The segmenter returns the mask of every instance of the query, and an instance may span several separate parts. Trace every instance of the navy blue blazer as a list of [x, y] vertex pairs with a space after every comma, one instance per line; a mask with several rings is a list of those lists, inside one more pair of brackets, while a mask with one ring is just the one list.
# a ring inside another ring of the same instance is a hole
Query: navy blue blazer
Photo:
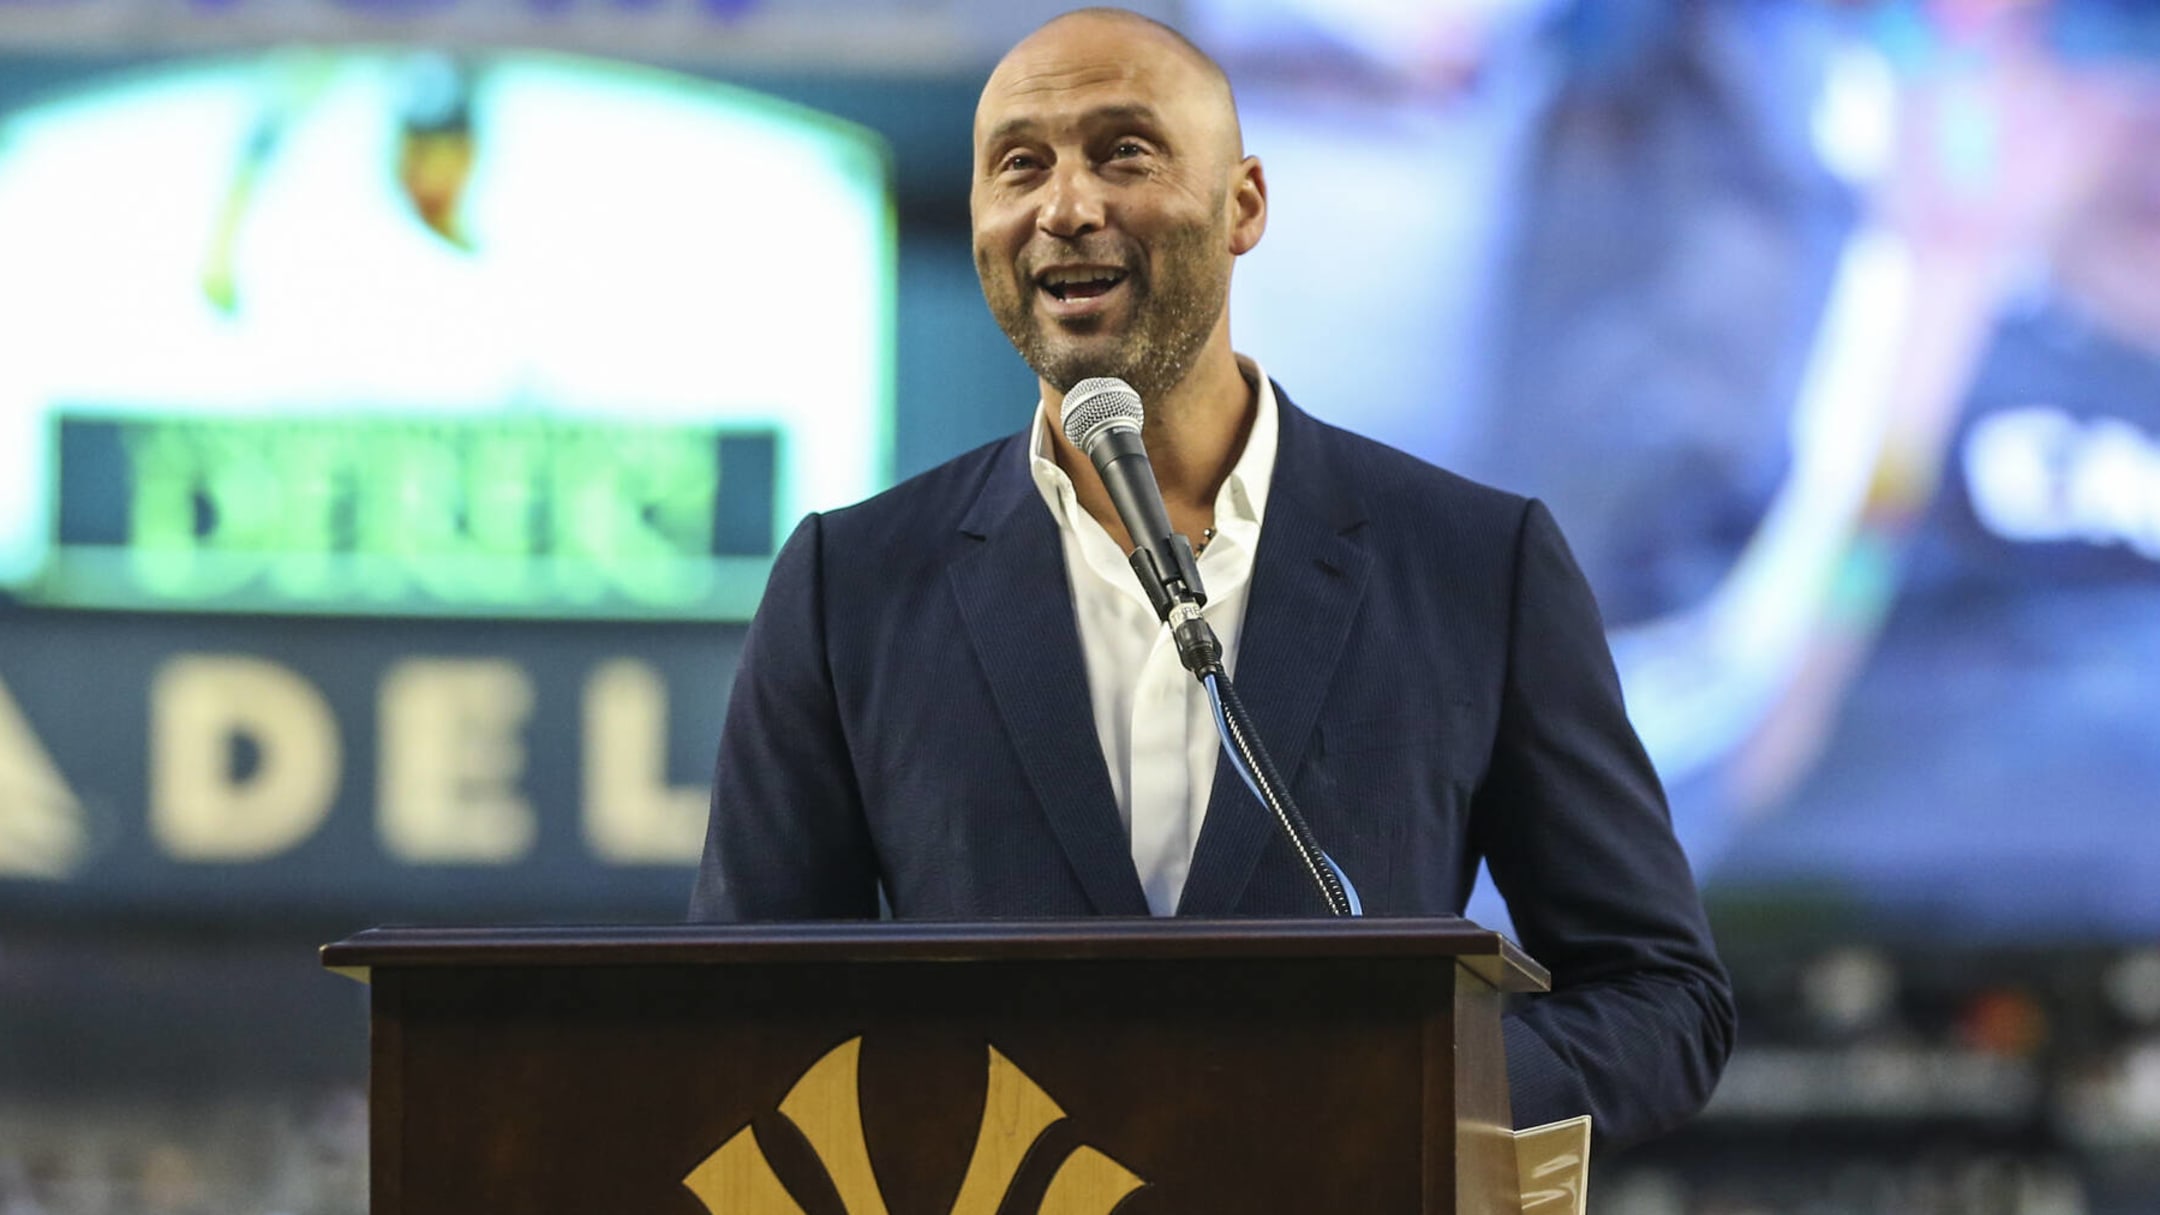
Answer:
[[[1734, 1038], [1732, 998], [1655, 774], [1628, 722], [1596, 606], [1548, 512], [1538, 503], [1478, 485], [1307, 416], [1280, 394], [1280, 440], [1235, 668], [1240, 694], [1319, 840], [1355, 882], [1369, 915], [1460, 915], [1482, 858], [1508, 903], [1521, 944], [1553, 973], [1554, 989], [1508, 1016], [1505, 1031], [1513, 1106], [1519, 1126], [1590, 1113], [1602, 1145], [1627, 1144], [1674, 1127], [1708, 1099]], [[876, 917], [881, 884], [897, 917], [986, 918], [1148, 914], [1097, 740], [1057, 529], [1031, 478], [1023, 433], [959, 457], [859, 505], [805, 519], [782, 549], [743, 650], [721, 738], [709, 834], [690, 912], [698, 920]], [[1325, 906], [1231, 766], [1220, 763], [1178, 914], [1204, 916], [1324, 915]]]

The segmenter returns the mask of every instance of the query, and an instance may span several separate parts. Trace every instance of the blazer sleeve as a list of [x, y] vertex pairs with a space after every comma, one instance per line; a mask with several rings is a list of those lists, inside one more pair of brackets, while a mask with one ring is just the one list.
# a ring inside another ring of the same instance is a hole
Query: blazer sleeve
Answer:
[[1599, 1145], [1615, 1148], [1668, 1131], [1702, 1108], [1714, 1088], [1734, 1041], [1735, 1015], [1729, 979], [1716, 954], [1696, 884], [1673, 832], [1662, 788], [1629, 721], [1595, 601], [1545, 506], [1530, 500], [1518, 531], [1504, 695], [1494, 755], [1474, 804], [1472, 829], [1525, 948], [1553, 974], [1552, 993], [1529, 999], [1504, 1025], [1515, 1121], [1523, 1127], [1588, 1113]]
[[803, 520], [778, 555], [763, 598], [747, 633], [721, 731], [706, 842], [690, 905], [691, 920], [724, 921], [875, 917], [878, 913], [877, 869], [830, 671], [821, 517], [814, 513]]

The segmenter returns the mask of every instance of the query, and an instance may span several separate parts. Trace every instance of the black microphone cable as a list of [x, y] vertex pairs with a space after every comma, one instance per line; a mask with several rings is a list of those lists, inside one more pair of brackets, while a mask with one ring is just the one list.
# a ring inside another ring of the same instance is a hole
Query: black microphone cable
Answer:
[[1120, 379], [1104, 377], [1082, 381], [1065, 395], [1061, 419], [1065, 435], [1097, 466], [1134, 546], [1128, 559], [1161, 620], [1170, 628], [1181, 662], [1206, 688], [1226, 756], [1245, 785], [1271, 814], [1333, 916], [1362, 916], [1362, 905], [1348, 877], [1318, 843], [1264, 747], [1222, 663], [1221, 643], [1201, 613], [1206, 599], [1188, 538], [1172, 531], [1141, 439], [1143, 412], [1139, 395]]
[[1334, 916], [1363, 916], [1362, 906], [1353, 884], [1320, 845], [1289, 794], [1260, 741], [1229, 678], [1219, 668], [1200, 677], [1209, 694], [1218, 731], [1234, 769], [1259, 802], [1271, 812]]

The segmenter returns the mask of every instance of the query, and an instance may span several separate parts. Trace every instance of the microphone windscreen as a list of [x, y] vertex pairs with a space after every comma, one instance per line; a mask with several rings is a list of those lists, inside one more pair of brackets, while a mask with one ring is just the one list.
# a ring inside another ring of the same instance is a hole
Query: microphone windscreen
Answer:
[[1145, 416], [1140, 396], [1123, 380], [1112, 377], [1095, 377], [1078, 382], [1063, 398], [1061, 417], [1063, 430], [1070, 441], [1083, 452], [1092, 456], [1092, 446], [1104, 434], [1121, 429], [1139, 430]]

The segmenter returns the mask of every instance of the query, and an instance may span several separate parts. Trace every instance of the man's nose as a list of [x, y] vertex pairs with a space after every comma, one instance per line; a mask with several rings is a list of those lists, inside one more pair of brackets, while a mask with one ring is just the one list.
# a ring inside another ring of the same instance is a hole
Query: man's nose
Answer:
[[1100, 181], [1088, 168], [1079, 166], [1067, 167], [1061, 166], [1052, 174], [1043, 203], [1038, 213], [1037, 227], [1046, 234], [1061, 238], [1070, 238], [1103, 228], [1105, 221], [1105, 200]]

